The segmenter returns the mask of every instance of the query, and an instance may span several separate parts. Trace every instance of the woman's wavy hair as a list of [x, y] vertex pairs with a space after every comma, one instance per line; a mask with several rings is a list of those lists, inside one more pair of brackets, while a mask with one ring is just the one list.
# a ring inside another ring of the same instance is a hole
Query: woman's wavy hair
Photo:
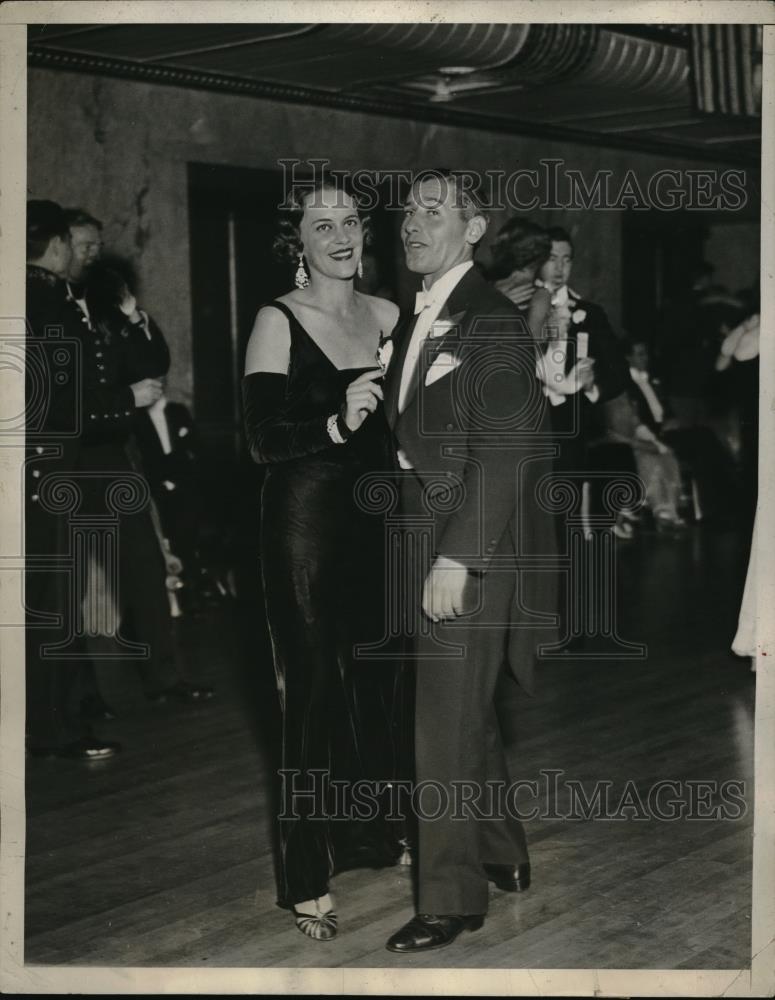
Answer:
[[337, 174], [336, 176], [324, 175], [309, 182], [296, 185], [291, 189], [280, 211], [277, 230], [273, 243], [273, 253], [281, 261], [297, 264], [299, 254], [303, 249], [300, 233], [300, 226], [308, 200], [326, 189], [337, 192], [343, 191], [352, 198], [363, 228], [363, 248], [370, 246], [372, 242], [371, 218], [361, 209], [361, 199], [352, 189], [348, 181]]
[[515, 271], [520, 271], [532, 267], [537, 271], [548, 258], [551, 251], [551, 237], [549, 232], [540, 226], [528, 220], [513, 218], [505, 223], [499, 230], [491, 248], [492, 264], [488, 275], [493, 281], [507, 277]]

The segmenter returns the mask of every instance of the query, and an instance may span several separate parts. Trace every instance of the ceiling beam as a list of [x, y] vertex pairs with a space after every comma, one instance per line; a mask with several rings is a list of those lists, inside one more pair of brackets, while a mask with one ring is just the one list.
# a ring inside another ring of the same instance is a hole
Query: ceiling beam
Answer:
[[221, 74], [70, 52], [37, 44], [29, 49], [29, 65], [36, 67], [142, 81], [153, 84], [237, 94], [286, 103], [331, 107], [336, 109], [487, 131], [555, 140], [597, 147], [612, 148], [735, 165], [759, 166], [759, 157], [738, 149], [702, 149], [686, 143], [652, 140], [643, 136], [632, 138], [622, 134], [601, 134], [571, 127], [524, 121], [437, 104], [421, 104], [412, 102], [370, 98], [355, 94], [321, 91], [289, 84], [280, 84]]

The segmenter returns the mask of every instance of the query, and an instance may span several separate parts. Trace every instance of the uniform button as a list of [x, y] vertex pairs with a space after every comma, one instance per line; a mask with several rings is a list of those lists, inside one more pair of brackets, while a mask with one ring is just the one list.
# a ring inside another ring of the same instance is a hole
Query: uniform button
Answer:
[[126, 416], [130, 416], [131, 415], [131, 411], [128, 410], [124, 412]]
[[37, 446], [35, 450], [37, 454], [43, 454], [44, 450], [45, 449], [41, 446]]
[[98, 364], [97, 367], [100, 371], [104, 370], [105, 366], [102, 364]]
[[100, 384], [104, 384], [106, 383], [106, 379], [104, 378], [100, 378], [99, 381]]
[[40, 476], [40, 470], [38, 469], [33, 469], [31, 473], [34, 478], [39, 478]]
[[446, 429], [447, 431], [451, 431], [455, 429], [455, 427], [453, 423], [447, 423], [446, 425]]
[[106, 419], [108, 419], [110, 415], [107, 413], [106, 413], [102, 416]]
[[103, 352], [99, 351], [97, 351], [95, 356], [98, 358], [99, 358], [103, 357]]
[[31, 495], [31, 499], [33, 502], [37, 502], [39, 499], [39, 495], [37, 494], [33, 494]]
[[97, 415], [92, 413], [91, 415], [90, 413], [90, 418], [93, 420], [97, 418]]
[[88, 323], [88, 319], [84, 316], [80, 318], [83, 323]]
[[114, 418], [119, 418], [121, 414], [117, 412], [113, 414]]

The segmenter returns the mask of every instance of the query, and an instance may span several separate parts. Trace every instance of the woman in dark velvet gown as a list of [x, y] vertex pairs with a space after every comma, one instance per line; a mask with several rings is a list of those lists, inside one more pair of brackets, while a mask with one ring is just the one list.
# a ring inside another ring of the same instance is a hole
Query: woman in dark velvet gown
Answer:
[[279, 905], [293, 910], [298, 928], [313, 939], [330, 939], [336, 932], [336, 915], [328, 881], [336, 871], [356, 866], [365, 841], [370, 865], [395, 863], [399, 845], [388, 836], [382, 815], [363, 823], [319, 818], [334, 809], [324, 781], [385, 781], [393, 777], [393, 671], [381, 661], [357, 655], [355, 645], [380, 640], [384, 619], [383, 520], [360, 509], [353, 490], [362, 475], [386, 469], [388, 435], [383, 413], [377, 350], [396, 323], [398, 310], [392, 303], [356, 292], [353, 285], [364, 243], [364, 224], [354, 198], [341, 188], [320, 186], [295, 192], [274, 248], [298, 265], [295, 290], [260, 309], [248, 344], [243, 392], [247, 438], [253, 460], [267, 466], [261, 497], [261, 558], [266, 607], [283, 718]]

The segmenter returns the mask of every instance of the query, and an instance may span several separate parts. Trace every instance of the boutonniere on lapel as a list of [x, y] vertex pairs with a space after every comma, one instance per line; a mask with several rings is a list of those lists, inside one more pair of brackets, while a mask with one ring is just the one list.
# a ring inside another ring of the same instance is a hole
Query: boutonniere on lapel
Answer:
[[587, 315], [586, 310], [580, 308], [576, 308], [571, 314], [571, 319], [573, 323], [577, 325], [583, 322]]
[[375, 356], [377, 364], [381, 371], [382, 376], [385, 376], [392, 359], [394, 351], [394, 344], [392, 336], [386, 336], [380, 330], [380, 338], [378, 347]]

